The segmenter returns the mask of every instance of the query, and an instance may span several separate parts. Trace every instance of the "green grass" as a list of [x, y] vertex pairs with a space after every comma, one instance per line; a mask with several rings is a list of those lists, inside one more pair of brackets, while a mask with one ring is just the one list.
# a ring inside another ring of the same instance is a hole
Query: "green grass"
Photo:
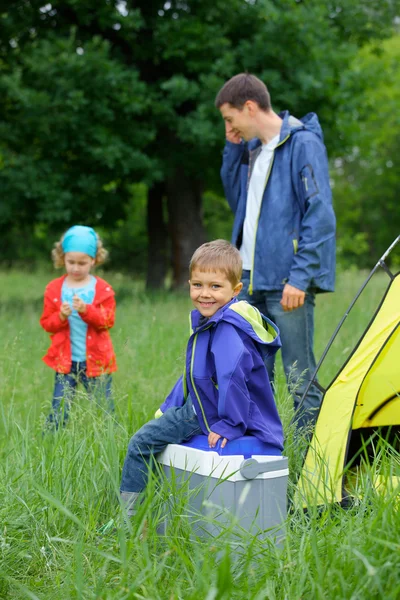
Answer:
[[[365, 468], [355, 483], [360, 500], [347, 512], [336, 506], [288, 516], [285, 540], [281, 548], [254, 538], [245, 532], [238, 533], [233, 547], [229, 527], [216, 540], [191, 539], [189, 523], [180, 518], [186, 495], [176, 492], [176, 505], [168, 537], [157, 535], [157, 527], [169, 489], [165, 481], [159, 488], [154, 483], [136, 521], [102, 537], [97, 534], [98, 527], [113, 517], [121, 525], [118, 496], [120, 472], [130, 435], [152, 416], [181, 372], [188, 329], [189, 299], [184, 295], [164, 294], [145, 296], [142, 285], [119, 274], [106, 274], [118, 293], [117, 323], [112, 333], [119, 369], [113, 378], [117, 409], [115, 419], [106, 418], [102, 410], [91, 405], [84, 392], [78, 394], [67, 429], [42, 439], [42, 429], [50, 406], [54, 374], [41, 361], [49, 340], [38, 324], [44, 287], [52, 275], [15, 272], [0, 273], [0, 517], [0, 598], [53, 600], [84, 599], [185, 599], [192, 600], [255, 599], [396, 599], [400, 597], [400, 500], [397, 488], [389, 486], [379, 495], [371, 483], [376, 474], [400, 475], [400, 456], [381, 447], [372, 466]], [[353, 272], [340, 275], [337, 294], [319, 297], [317, 302], [316, 351], [318, 357], [363, 279], [363, 274]], [[386, 279], [382, 276], [372, 281], [362, 304], [352, 316], [350, 325], [332, 350], [323, 378], [328, 382], [342, 362], [379, 301]], [[286, 450], [292, 470], [298, 465], [298, 452], [290, 429], [291, 405], [280, 370], [277, 396], [287, 435]]]

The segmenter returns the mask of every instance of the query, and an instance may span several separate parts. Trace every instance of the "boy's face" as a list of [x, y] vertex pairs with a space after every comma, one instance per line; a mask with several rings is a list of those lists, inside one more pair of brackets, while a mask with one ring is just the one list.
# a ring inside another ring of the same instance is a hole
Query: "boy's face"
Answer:
[[190, 286], [190, 296], [194, 306], [204, 317], [212, 317], [219, 309], [230, 301], [233, 297], [237, 296], [244, 285], [240, 282], [234, 287], [224, 272], [219, 270], [215, 271], [202, 271], [195, 268], [192, 272], [189, 282]]
[[88, 276], [93, 265], [95, 261], [93, 258], [86, 254], [81, 252], [66, 252], [64, 258], [65, 266], [67, 274], [72, 280], [77, 282], [84, 281]]

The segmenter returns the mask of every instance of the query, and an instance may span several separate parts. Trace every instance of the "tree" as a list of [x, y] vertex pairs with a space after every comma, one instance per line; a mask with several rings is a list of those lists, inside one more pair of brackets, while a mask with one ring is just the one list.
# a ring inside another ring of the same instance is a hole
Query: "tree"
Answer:
[[370, 267], [400, 232], [400, 207], [398, 199], [400, 193], [399, 156], [400, 152], [398, 107], [400, 103], [400, 79], [398, 68], [400, 57], [400, 36], [396, 35], [378, 46], [371, 44], [359, 52], [346, 79], [347, 111], [341, 114], [339, 123], [348, 141], [348, 151], [336, 162], [334, 195], [337, 207], [340, 255], [348, 263], [355, 263], [363, 267]]
[[[7, 64], [19, 65], [38, 40], [70, 39], [73, 30], [76, 48], [84, 57], [94, 40], [106, 40], [110, 60], [119, 65], [120, 72], [137, 73], [137, 81], [143, 85], [141, 106], [145, 110], [132, 116], [132, 127], [142, 135], [133, 137], [129, 148], [139, 153], [142, 170], [126, 171], [122, 179], [115, 177], [111, 181], [133, 180], [140, 176], [149, 186], [148, 215], [149, 238], [148, 285], [156, 287], [162, 284], [167, 266], [166, 254], [167, 236], [172, 241], [174, 285], [178, 287], [186, 281], [187, 264], [193, 250], [204, 238], [201, 198], [205, 190], [221, 191], [218, 174], [223, 143], [223, 124], [212, 102], [222, 83], [237, 72], [248, 70], [260, 76], [270, 87], [275, 109], [287, 108], [299, 116], [314, 109], [321, 115], [329, 146], [334, 148], [337, 135], [336, 113], [341, 102], [340, 91], [343, 72], [359, 47], [371, 36], [380, 36], [389, 31], [397, 6], [388, 0], [378, 3], [367, 0], [339, 0], [333, 4], [320, 0], [299, 1], [291, 0], [220, 0], [89, 0], [55, 0], [46, 6], [36, 0], [14, 1], [3, 15], [3, 34], [0, 53]], [[97, 188], [96, 177], [91, 182]]]
[[142, 132], [139, 120], [148, 107], [144, 84], [139, 80], [137, 71], [124, 69], [119, 62], [110, 57], [110, 43], [99, 38], [93, 38], [82, 53], [78, 52], [75, 35], [69, 38], [36, 40], [30, 45], [29, 52], [21, 52], [17, 65], [13, 70], [0, 76], [0, 103], [2, 118], [0, 122], [0, 184], [5, 202], [1, 203], [0, 220], [2, 252], [8, 252], [10, 225], [20, 230], [38, 221], [61, 229], [74, 222], [111, 225], [123, 215], [124, 203], [128, 197], [130, 181], [143, 179], [152, 170], [152, 161], [143, 149], [151, 140], [155, 133], [149, 126]]

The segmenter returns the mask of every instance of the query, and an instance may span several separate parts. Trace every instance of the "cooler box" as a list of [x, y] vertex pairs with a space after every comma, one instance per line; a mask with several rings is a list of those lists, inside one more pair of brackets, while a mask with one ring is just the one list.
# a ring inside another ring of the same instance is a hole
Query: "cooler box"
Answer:
[[170, 480], [173, 468], [175, 479], [185, 481], [185, 487], [189, 488], [187, 514], [197, 535], [218, 535], [222, 529], [233, 524], [255, 535], [266, 535], [281, 538], [284, 532], [282, 525], [287, 513], [287, 497], [288, 459], [282, 455], [280, 450], [251, 436], [244, 436], [228, 443], [222, 450], [220, 440], [215, 448], [209, 449], [207, 435], [196, 435], [188, 442], [181, 444], [171, 444], [156, 458]]

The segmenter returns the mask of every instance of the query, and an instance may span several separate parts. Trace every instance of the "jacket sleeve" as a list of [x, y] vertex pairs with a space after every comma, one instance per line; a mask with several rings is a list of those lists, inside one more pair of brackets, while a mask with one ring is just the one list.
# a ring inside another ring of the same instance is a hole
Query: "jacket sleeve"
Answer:
[[244, 155], [247, 151], [247, 144], [245, 143], [235, 144], [226, 140], [226, 144], [223, 153], [223, 159], [221, 171], [221, 177], [226, 197], [232, 211], [236, 213], [237, 208], [241, 194], [242, 180], [242, 162]]
[[327, 248], [334, 251], [336, 222], [332, 204], [332, 196], [330, 187], [328, 163], [325, 146], [316, 136], [302, 140], [301, 136], [296, 144], [292, 164], [292, 177], [302, 217], [300, 227], [297, 252], [295, 253], [288, 280], [289, 284], [304, 291], [313, 283], [313, 279], [319, 274], [321, 263], [321, 258]]
[[44, 296], [44, 305], [42, 314], [39, 321], [43, 329], [50, 334], [54, 334], [66, 328], [68, 328], [69, 324], [68, 319], [62, 320], [60, 316], [60, 301], [54, 302], [54, 298], [51, 298], [46, 288]]
[[103, 330], [107, 330], [113, 327], [115, 320], [116, 301], [114, 295], [107, 297], [100, 305], [87, 304], [85, 313], [80, 314], [81, 319], [96, 329]]
[[[184, 392], [183, 385], [183, 377], [181, 376], [178, 380], [162, 405], [161, 405], [159, 410], [163, 413], [169, 408], [174, 407], [181, 407], [185, 402]], [[158, 410], [156, 414], [157, 416]]]
[[219, 396], [218, 403], [218, 413], [220, 420], [212, 425], [211, 430], [230, 440], [235, 439], [245, 434], [247, 429], [250, 404], [250, 395], [247, 385], [247, 381], [253, 367], [253, 360], [250, 353], [246, 348], [235, 328], [230, 324], [222, 322], [218, 326], [215, 333], [211, 349], [214, 359], [218, 383]]

